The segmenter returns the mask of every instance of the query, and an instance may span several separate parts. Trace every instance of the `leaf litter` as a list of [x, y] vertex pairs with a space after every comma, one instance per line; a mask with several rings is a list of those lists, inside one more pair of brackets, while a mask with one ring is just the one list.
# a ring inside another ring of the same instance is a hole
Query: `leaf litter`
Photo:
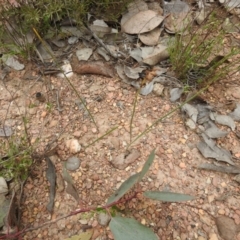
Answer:
[[[133, 61], [135, 60], [139, 63], [133, 67], [132, 62], [120, 66], [117, 64], [116, 68], [119, 76], [123, 81], [139, 89], [140, 88], [139, 79], [146, 68], [150, 66], [150, 68], [168, 57], [165, 45], [159, 44], [160, 33], [161, 33], [163, 26], [167, 32], [173, 33], [183, 28], [185, 23], [184, 19], [188, 19], [189, 6], [184, 2], [179, 1], [171, 6], [171, 4], [165, 3], [165, 14], [159, 10], [152, 10], [146, 2], [140, 0], [134, 2], [132, 9], [128, 7], [128, 13], [122, 17], [122, 29], [128, 33], [136, 36], [128, 37], [127, 44], [124, 43], [124, 48], [121, 53], [116, 50], [119, 58], [130, 55]], [[217, 127], [215, 123], [228, 126], [233, 132], [235, 129], [235, 124], [233, 120], [239, 121], [239, 109], [240, 104], [238, 104], [236, 109], [228, 116], [220, 115], [214, 112], [207, 103], [205, 106], [190, 104], [182, 108], [193, 122], [204, 126], [204, 130], [202, 134], [203, 141], [198, 146], [201, 153], [207, 158], [213, 158], [219, 161], [223, 161], [229, 164], [234, 165], [230, 152], [218, 146], [216, 142], [210, 138], [217, 138], [224, 137], [228, 132], [222, 130]], [[95, 52], [106, 60], [104, 61], [109, 61], [109, 56], [104, 47], [98, 47], [96, 51], [90, 47], [92, 53], [86, 58], [84, 58], [85, 62], [78, 62], [73, 67], [73, 71], [80, 74], [98, 74], [110, 77], [114, 77], [114, 71], [111, 66], [95, 59], [94, 54]], [[98, 20], [92, 25], [90, 25], [90, 29], [101, 39], [108, 38], [111, 43], [115, 44], [114, 37], [119, 36], [120, 43], [123, 43], [124, 35], [117, 33], [102, 20]], [[154, 84], [162, 81], [165, 85], [170, 85], [168, 79], [162, 76], [156, 76], [147, 83], [139, 92], [143, 95], [149, 95], [153, 90]], [[50, 201], [48, 206], [48, 210], [52, 211], [53, 181], [55, 169], [51, 161], [47, 160], [48, 162], [47, 177], [50, 183]], [[119, 199], [119, 195], [128, 190], [130, 185], [134, 185], [139, 179], [141, 174], [136, 174], [128, 178], [129, 182], [125, 181], [122, 187], [115, 194], [114, 200]], [[64, 178], [69, 187], [67, 191], [78, 201], [79, 197], [75, 187], [69, 174], [64, 170]], [[71, 32], [69, 25], [66, 29], [69, 37], [77, 36], [78, 40], [84, 38], [91, 38], [91, 34], [86, 35], [77, 28]], [[235, 173], [232, 167], [223, 165], [216, 168], [205, 165], [201, 167], [205, 169]], [[179, 85], [177, 90], [172, 91], [171, 100], [176, 101], [181, 97], [182, 89]], [[51, 56], [38, 50], [39, 58], [44, 62], [52, 61]], [[133, 46], [130, 39], [135, 39], [139, 38], [140, 44]], [[57, 46], [64, 48], [66, 45], [62, 43]], [[171, 14], [166, 18], [166, 12]], [[134, 4], [139, 4], [137, 9]], [[145, 17], [140, 19], [141, 15]], [[137, 23], [141, 20], [141, 24]], [[49, 47], [51, 52], [53, 50]], [[86, 62], [90, 58], [91, 60]]]

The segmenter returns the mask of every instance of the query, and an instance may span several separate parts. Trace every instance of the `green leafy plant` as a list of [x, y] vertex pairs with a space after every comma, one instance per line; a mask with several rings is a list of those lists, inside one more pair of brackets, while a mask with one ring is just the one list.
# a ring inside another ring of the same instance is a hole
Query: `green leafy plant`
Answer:
[[53, 109], [53, 103], [49, 102], [47, 103], [46, 104], [46, 108], [49, 112], [50, 111]]
[[226, 35], [226, 33], [222, 27], [225, 19], [216, 14], [218, 9], [214, 9], [208, 14], [200, 25], [196, 25], [190, 24], [185, 28], [169, 41], [169, 51], [172, 68], [176, 75], [185, 85], [193, 87], [201, 87], [219, 80], [227, 76], [228, 74], [237, 69], [236, 61], [231, 63], [231, 67], [228, 66], [228, 60], [239, 54], [239, 49], [235, 47], [230, 47], [226, 48], [224, 44]]
[[[110, 229], [114, 235], [114, 239], [118, 240], [133, 239], [137, 239], [144, 240], [149, 239], [153, 240], [158, 239], [157, 237], [151, 229], [143, 225], [134, 219], [123, 216], [119, 211], [118, 204], [127, 202], [134, 198], [137, 198], [137, 194], [141, 194], [145, 197], [155, 200], [167, 202], [179, 202], [192, 200], [195, 198], [189, 195], [178, 193], [169, 192], [163, 191], [149, 191], [143, 192], [139, 191], [135, 191], [134, 188], [143, 178], [148, 171], [152, 164], [154, 160], [155, 156], [155, 150], [153, 150], [149, 156], [143, 167], [141, 171], [131, 176], [126, 180], [120, 186], [107, 201], [106, 205], [101, 207], [85, 209], [81, 209], [71, 213], [70, 215], [74, 215], [82, 212], [93, 211], [98, 212], [96, 213], [102, 212], [105, 210], [109, 215], [111, 219], [109, 225]], [[129, 198], [125, 197], [130, 190], [134, 193]]]
[[[148, 191], [144, 192], [138, 189], [138, 191], [134, 188], [143, 178], [148, 171], [152, 164], [154, 160], [155, 156], [155, 150], [153, 150], [149, 156], [142, 169], [140, 172], [133, 175], [123, 182], [119, 188], [109, 198], [104, 206], [100, 207], [91, 207], [77, 210], [72, 212], [65, 217], [69, 217], [81, 213], [86, 213], [82, 216], [92, 216], [93, 211], [98, 214], [105, 212], [110, 216], [110, 220], [109, 227], [113, 234], [115, 240], [135, 239], [144, 240], [148, 239], [152, 240], [156, 240], [158, 239], [154, 232], [148, 227], [143, 225], [135, 219], [126, 217], [123, 213], [118, 207], [118, 204], [126, 203], [132, 199], [137, 197], [141, 193], [143, 197], [159, 201], [170, 202], [180, 202], [192, 200], [195, 198], [189, 195], [178, 193], [169, 192], [163, 191]], [[30, 231], [34, 229], [25, 229], [20, 232], [13, 234], [8, 234], [7, 237], [16, 237], [22, 234], [26, 231]], [[51, 223], [51, 221], [43, 224], [39, 226], [39, 228], [47, 225]], [[125, 196], [130, 191], [132, 192], [130, 197]], [[57, 221], [63, 218], [63, 217], [59, 217], [61, 218], [54, 220]]]
[[[118, 240], [129, 239], [138, 239], [142, 240], [149, 239], [158, 239], [154, 233], [148, 228], [137, 221], [133, 219], [120, 216], [117, 213], [116, 216], [112, 217], [109, 226], [114, 236], [114, 239]], [[148, 171], [153, 162], [155, 155], [155, 150], [153, 150], [149, 156], [142, 169], [141, 172], [135, 174], [129, 177], [119, 188], [107, 201], [107, 206], [116, 203], [131, 189], [139, 182], [140, 182]], [[178, 193], [167, 192], [161, 191], [147, 191], [142, 193], [144, 197], [156, 200], [168, 202], [179, 202], [186, 201], [194, 199], [192, 196]], [[124, 235], [122, 234], [124, 231]]]
[[32, 159], [32, 149], [29, 145], [29, 143], [26, 136], [24, 134], [21, 138], [11, 137], [6, 141], [2, 144], [5, 151], [5, 156], [0, 161], [0, 175], [9, 180], [13, 179], [23, 181], [27, 179], [28, 175], [29, 169], [33, 162]]

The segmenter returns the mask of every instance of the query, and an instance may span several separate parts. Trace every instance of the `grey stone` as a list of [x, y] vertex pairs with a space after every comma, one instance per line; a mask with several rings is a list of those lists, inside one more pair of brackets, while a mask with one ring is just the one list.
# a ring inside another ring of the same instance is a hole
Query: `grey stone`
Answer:
[[98, 216], [98, 223], [102, 226], [107, 226], [110, 220], [110, 216], [108, 214], [104, 213], [100, 213]]
[[80, 166], [80, 159], [74, 156], [72, 157], [71, 157], [67, 159], [66, 168], [68, 170], [73, 171], [77, 170]]

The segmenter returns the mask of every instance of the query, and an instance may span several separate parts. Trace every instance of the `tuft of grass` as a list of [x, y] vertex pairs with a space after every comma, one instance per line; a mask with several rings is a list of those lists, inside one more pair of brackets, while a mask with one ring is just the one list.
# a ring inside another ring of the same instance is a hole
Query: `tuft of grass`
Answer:
[[30, 36], [34, 36], [33, 29], [35, 29], [41, 36], [45, 36], [48, 34], [57, 35], [60, 31], [60, 22], [64, 19], [70, 19], [74, 25], [81, 26], [87, 21], [87, 13], [93, 14], [95, 18], [99, 17], [111, 21], [117, 21], [121, 14], [126, 8], [131, 1], [127, 0], [122, 0], [117, 2], [114, 0], [101, 0], [97, 1], [93, 0], [87, 0], [83, 1], [75, 0], [68, 1], [62, 0], [55, 0], [51, 1], [47, 0], [35, 0], [25, 1], [17, 0], [15, 6], [8, 4], [5, 5], [0, 8], [0, 51], [15, 54], [19, 53], [25, 57], [30, 56], [34, 49], [33, 41]]
[[2, 144], [2, 145], [4, 153], [4, 158], [3, 156], [0, 160], [0, 176], [4, 177], [5, 179], [9, 180], [13, 179], [21, 181], [21, 182], [27, 179], [29, 170], [33, 162], [32, 157], [32, 149], [29, 145], [28, 140], [25, 136], [19, 137], [14, 136], [9, 138], [7, 138], [9, 139]]
[[233, 71], [237, 69], [237, 61], [231, 62], [231, 67], [228, 66], [229, 60], [233, 58], [240, 52], [238, 48], [226, 46], [226, 32], [223, 30], [222, 25], [225, 20], [216, 13], [218, 9], [214, 9], [208, 14], [203, 22], [199, 25], [190, 24], [169, 41], [169, 47], [170, 61], [172, 65], [172, 69], [180, 80], [186, 85], [193, 87], [203, 87], [209, 84], [224, 78]]

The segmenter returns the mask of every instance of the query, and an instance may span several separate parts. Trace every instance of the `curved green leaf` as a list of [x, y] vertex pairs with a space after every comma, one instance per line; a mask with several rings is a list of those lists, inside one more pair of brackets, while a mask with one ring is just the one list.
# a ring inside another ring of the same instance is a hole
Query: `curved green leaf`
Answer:
[[150, 154], [147, 161], [145, 163], [141, 171], [139, 176], [139, 180], [137, 181], [140, 181], [144, 176], [147, 172], [152, 164], [155, 157], [155, 148]]
[[118, 190], [108, 199], [107, 204], [108, 205], [119, 200], [122, 196], [138, 182], [140, 173], [136, 173], [138, 174], [135, 174], [129, 177], [126, 181], [122, 183]]
[[144, 196], [148, 198], [150, 198], [156, 200], [167, 202], [179, 202], [193, 200], [194, 198], [194, 197], [189, 195], [178, 193], [169, 192], [159, 191], [146, 191], [145, 193], [144, 191]]
[[152, 230], [136, 221], [137, 220], [129, 218], [125, 218], [118, 216], [112, 218], [109, 225], [111, 231], [112, 231], [115, 240], [158, 240], [157, 236], [156, 236]]

